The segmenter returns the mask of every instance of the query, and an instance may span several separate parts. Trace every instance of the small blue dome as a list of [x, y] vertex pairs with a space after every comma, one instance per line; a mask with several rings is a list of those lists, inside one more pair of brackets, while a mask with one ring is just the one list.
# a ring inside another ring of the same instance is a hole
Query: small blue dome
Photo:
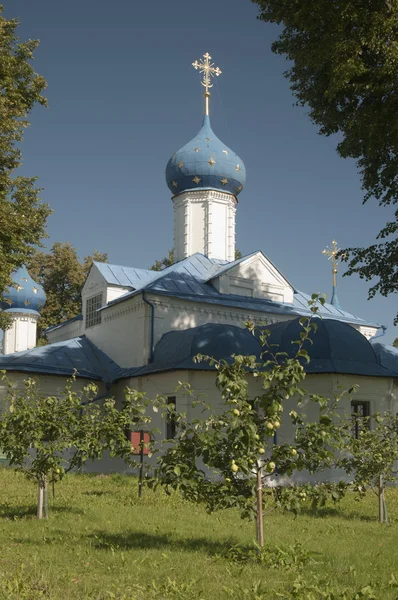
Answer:
[[171, 192], [175, 195], [187, 190], [204, 189], [212, 189], [230, 193], [237, 197], [244, 185], [246, 178], [246, 170], [242, 161], [235, 152], [230, 149], [217, 138], [211, 128], [209, 116], [205, 114], [202, 127], [198, 134], [189, 142], [174, 154], [169, 161], [166, 168], [166, 182]]
[[10, 286], [3, 294], [4, 299], [0, 304], [0, 308], [5, 311], [12, 312], [19, 312], [38, 313], [43, 307], [46, 300], [46, 296], [42, 286], [36, 283], [29, 274], [25, 266], [22, 266], [11, 275], [14, 285]]

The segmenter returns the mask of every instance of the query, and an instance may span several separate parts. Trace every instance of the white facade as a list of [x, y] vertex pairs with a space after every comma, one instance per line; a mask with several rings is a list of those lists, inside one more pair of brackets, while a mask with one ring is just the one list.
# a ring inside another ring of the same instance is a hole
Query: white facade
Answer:
[[208, 257], [229, 261], [233, 261], [235, 256], [235, 217], [237, 201], [234, 195], [213, 190], [186, 191], [173, 197], [174, 215], [174, 246], [175, 260], [179, 261], [198, 252]]
[[26, 313], [22, 311], [20, 312], [7, 313], [12, 319], [12, 324], [10, 328], [4, 331], [3, 338], [3, 354], [7, 355], [16, 352], [28, 350], [34, 348], [36, 344], [37, 322], [40, 314], [30, 313]]

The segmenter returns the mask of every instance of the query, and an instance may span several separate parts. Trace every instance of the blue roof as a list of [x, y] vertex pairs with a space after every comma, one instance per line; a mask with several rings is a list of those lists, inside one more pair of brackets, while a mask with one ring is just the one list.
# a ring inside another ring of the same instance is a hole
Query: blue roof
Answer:
[[[194, 328], [166, 333], [156, 345], [153, 362], [141, 368], [121, 369], [116, 373], [116, 378], [137, 377], [164, 371], [185, 370], [216, 370], [208, 361], [194, 362], [194, 357], [198, 354], [210, 356], [216, 359], [232, 360], [232, 355], [255, 355], [260, 362], [262, 354], [265, 361], [269, 358], [258, 338], [245, 329], [236, 326], [219, 324], [206, 324]], [[349, 325], [335, 320], [317, 318], [318, 330], [311, 334], [312, 345], [308, 340], [304, 345], [311, 359], [309, 363], [302, 361], [307, 374], [318, 374], [335, 373], [377, 377], [398, 378], [398, 359], [395, 365], [395, 369], [387, 367], [380, 363], [371, 343], [359, 332]], [[292, 343], [300, 338], [300, 334], [303, 330], [298, 318], [293, 320], [267, 326], [270, 333], [267, 344], [274, 345], [271, 351], [287, 353], [289, 357], [294, 357], [298, 346]], [[286, 359], [280, 356], [281, 361]]]
[[[153, 279], [141, 287], [110, 302], [107, 306], [122, 302], [142, 291], [183, 299], [194, 302], [200, 302], [217, 305], [234, 307], [252, 311], [290, 316], [309, 315], [308, 301], [312, 297], [298, 290], [294, 290], [294, 300], [292, 304], [282, 303], [266, 299], [229, 294], [223, 294], [217, 291], [209, 281], [229, 268], [243, 261], [247, 256], [231, 263], [210, 259], [202, 254], [197, 253], [159, 272], [153, 272]], [[347, 312], [326, 303], [319, 310], [319, 315], [359, 325], [379, 327], [378, 324], [368, 322]], [[101, 310], [108, 308], [104, 306]]]
[[391, 345], [383, 344], [379, 342], [372, 342], [372, 345], [377, 357], [380, 364], [386, 368], [394, 371], [398, 372], [398, 348]]
[[219, 140], [212, 130], [209, 116], [205, 114], [202, 126], [198, 134], [171, 157], [166, 168], [166, 182], [171, 192], [175, 195], [187, 190], [212, 189], [230, 193], [237, 196], [244, 186], [246, 178], [246, 169], [238, 155]]
[[41, 285], [35, 282], [28, 272], [24, 265], [11, 274], [14, 284], [7, 289], [3, 294], [3, 300], [0, 304], [0, 308], [8, 312], [17, 312], [34, 313], [38, 314], [43, 307], [46, 301], [46, 295]]
[[[334, 373], [383, 377], [398, 377], [398, 369], [388, 369], [380, 363], [372, 344], [358, 331], [350, 325], [337, 320], [316, 318], [317, 331], [310, 334], [311, 342], [307, 340], [303, 346], [310, 358], [310, 363], [303, 362], [306, 372], [311, 374], [322, 373]], [[303, 330], [299, 318], [281, 322], [266, 327], [271, 332], [268, 341], [269, 345], [277, 345], [271, 352], [285, 352], [290, 358], [295, 357], [298, 345], [291, 343], [300, 339], [300, 334]], [[267, 359], [266, 352], [263, 358]]]
[[256, 355], [260, 359], [261, 347], [256, 338], [247, 330], [236, 326], [224, 324], [206, 324], [201, 326], [180, 331], [172, 331], [164, 334], [156, 346], [154, 356], [154, 361], [148, 365], [134, 371], [133, 376], [139, 376], [160, 371], [181, 369], [214, 370], [207, 361], [196, 363], [192, 359], [198, 354], [206, 355], [218, 359], [230, 359], [233, 354]]
[[108, 284], [123, 287], [129, 287], [136, 289], [146, 284], [154, 278], [159, 273], [154, 271], [145, 269], [140, 269], [131, 267], [127, 267], [94, 261], [95, 265]]
[[25, 372], [30, 373], [43, 373], [53, 375], [71, 376], [77, 369], [76, 376], [107, 382], [114, 380], [114, 373], [120, 370], [118, 365], [84, 336], [76, 338], [44, 346], [34, 348], [26, 351], [0, 356], [0, 370]]

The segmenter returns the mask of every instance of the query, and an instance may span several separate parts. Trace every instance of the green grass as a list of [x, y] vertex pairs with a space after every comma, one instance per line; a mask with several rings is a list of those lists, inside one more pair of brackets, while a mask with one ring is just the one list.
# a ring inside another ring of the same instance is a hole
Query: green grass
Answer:
[[[182, 502], [176, 494], [168, 498], [162, 491], [153, 492], [145, 488], [143, 498], [138, 501], [136, 479], [120, 476], [88, 476], [70, 475], [57, 485], [55, 499], [50, 498], [51, 515], [49, 521], [38, 521], [35, 517], [36, 487], [11, 470], [0, 468], [0, 599], [112, 599], [146, 600], [191, 599], [215, 600], [227, 598], [255, 600], [279, 598], [375, 598], [385, 600], [398, 598], [398, 490], [388, 490], [387, 499], [392, 524], [388, 526], [377, 523], [377, 503], [375, 495], [358, 504], [350, 495], [337, 507], [330, 506], [314, 514], [308, 512], [297, 517], [278, 511], [271, 512], [265, 518], [265, 536], [268, 558], [265, 564], [257, 564], [253, 558], [244, 561], [245, 554], [234, 550], [235, 560], [225, 556], [234, 545], [249, 547], [253, 541], [255, 524], [243, 521], [234, 510], [208, 515], [201, 507]], [[322, 596], [321, 592], [309, 591], [312, 585], [333, 589], [335, 596]], [[363, 590], [362, 595], [354, 595], [370, 584], [374, 594]], [[305, 587], [292, 596], [292, 585]]]

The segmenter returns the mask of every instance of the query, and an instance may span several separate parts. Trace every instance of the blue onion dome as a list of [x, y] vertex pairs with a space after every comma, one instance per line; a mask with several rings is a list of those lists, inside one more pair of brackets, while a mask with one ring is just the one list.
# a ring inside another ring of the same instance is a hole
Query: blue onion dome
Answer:
[[210, 189], [223, 191], [237, 196], [241, 191], [245, 183], [246, 177], [246, 169], [238, 155], [219, 140], [211, 128], [209, 116], [205, 114], [202, 127], [196, 137], [195, 137], [172, 156], [166, 167], [166, 182], [174, 196], [184, 191], [202, 189]]
[[46, 301], [46, 296], [42, 286], [35, 282], [29, 274], [25, 266], [22, 266], [11, 275], [11, 277], [14, 283], [3, 293], [3, 301], [0, 302], [0, 308], [6, 312], [14, 312], [39, 313]]

